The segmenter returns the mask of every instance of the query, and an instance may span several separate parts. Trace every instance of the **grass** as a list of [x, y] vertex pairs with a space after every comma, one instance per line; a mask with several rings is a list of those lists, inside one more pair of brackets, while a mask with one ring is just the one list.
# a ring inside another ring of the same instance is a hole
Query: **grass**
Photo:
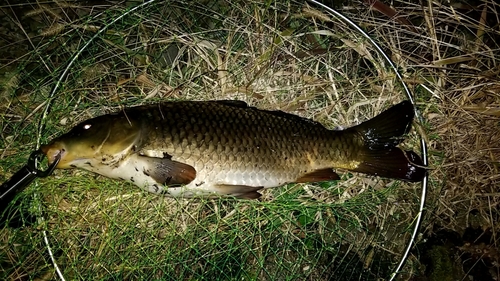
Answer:
[[[368, 42], [351, 29], [315, 7], [295, 2], [174, 1], [166, 5], [152, 4], [125, 17], [112, 25], [80, 55], [52, 99], [49, 93], [73, 54], [101, 28], [128, 9], [122, 6], [84, 6], [80, 3], [64, 2], [20, 4], [13, 1], [2, 7], [4, 41], [0, 50], [5, 55], [0, 66], [0, 129], [0, 174], [6, 179], [23, 164], [38, 142], [45, 143], [84, 119], [130, 106], [168, 100], [240, 99], [260, 108], [282, 110], [316, 120], [331, 128], [356, 124], [374, 116], [405, 97], [394, 75]], [[418, 207], [421, 186], [345, 173], [341, 181], [329, 183], [292, 185], [265, 191], [261, 201], [218, 199], [173, 199], [148, 194], [131, 185], [80, 171], [56, 171], [53, 176], [38, 181], [18, 196], [22, 227], [3, 227], [0, 231], [0, 276], [4, 279], [50, 279], [56, 276], [42, 238], [46, 230], [56, 261], [66, 279], [256, 280], [373, 280], [390, 276], [407, 245]], [[403, 74], [425, 119], [424, 124], [417, 124], [403, 146], [419, 151], [418, 139], [421, 134], [428, 142], [430, 151], [430, 186], [426, 216], [421, 232], [426, 238], [441, 229], [450, 229], [462, 234], [471, 226], [492, 234], [487, 244], [497, 248], [499, 157], [498, 140], [498, 73], [496, 4], [487, 1], [476, 7], [430, 4], [422, 6], [396, 0], [394, 9], [413, 23], [415, 30], [362, 5], [344, 6], [341, 10], [368, 31], [390, 55]], [[415, 250], [398, 278], [407, 279], [428, 273]], [[473, 257], [486, 263], [496, 261], [494, 250], [486, 257]], [[463, 253], [472, 252], [475, 244], [460, 248]], [[51, 107], [46, 120], [41, 117], [47, 104]], [[498, 267], [491, 265], [491, 276], [498, 275]], [[40, 123], [44, 129], [39, 136]]]

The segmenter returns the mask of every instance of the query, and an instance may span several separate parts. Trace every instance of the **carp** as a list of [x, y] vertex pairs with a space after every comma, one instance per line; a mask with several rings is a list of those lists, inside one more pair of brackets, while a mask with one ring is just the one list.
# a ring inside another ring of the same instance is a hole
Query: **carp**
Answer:
[[264, 110], [249, 106], [243, 101], [174, 101], [134, 107], [84, 121], [48, 144], [41, 147], [51, 164], [57, 156], [61, 158], [56, 168], [64, 169], [79, 168], [111, 178], [125, 180], [154, 193], [182, 197], [223, 195], [244, 198], [259, 198], [259, 189], [275, 187], [290, 183], [302, 183], [339, 180], [338, 169], [411, 182], [422, 181], [426, 173], [421, 159], [415, 152], [402, 150], [398, 147], [410, 130], [414, 115], [413, 105], [407, 100], [391, 107], [374, 118], [344, 130], [329, 130], [318, 122], [280, 111]]

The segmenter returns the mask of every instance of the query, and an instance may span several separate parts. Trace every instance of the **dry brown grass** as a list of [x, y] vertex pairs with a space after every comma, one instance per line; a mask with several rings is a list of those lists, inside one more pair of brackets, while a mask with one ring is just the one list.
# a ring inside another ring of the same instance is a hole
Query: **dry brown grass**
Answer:
[[498, 189], [500, 176], [498, 174], [499, 154], [500, 120], [500, 86], [499, 25], [498, 4], [488, 1], [479, 1], [471, 5], [455, 2], [450, 5], [429, 2], [422, 5], [405, 2], [394, 3], [399, 16], [411, 20], [417, 29], [416, 35], [407, 28], [380, 25], [381, 14], [375, 13], [374, 18], [361, 19], [365, 26], [378, 26], [379, 31], [385, 30], [384, 37], [398, 66], [407, 71], [407, 83], [412, 85], [421, 109], [428, 123], [424, 125], [431, 150], [431, 181], [434, 187], [430, 194], [429, 219], [434, 225], [459, 231], [476, 224], [467, 221], [467, 214], [474, 210], [479, 211], [483, 217], [482, 227], [494, 231], [498, 215], [495, 209], [499, 199]]
[[[398, 9], [403, 14], [410, 15], [413, 21], [422, 23], [418, 28], [419, 45], [412, 49], [401, 47], [401, 62], [415, 73], [411, 79], [426, 86], [424, 90], [418, 92], [427, 97], [421, 100], [421, 108], [428, 122], [426, 126], [429, 141], [432, 167], [427, 219], [422, 231], [430, 237], [443, 229], [457, 232], [464, 240], [465, 244], [472, 245], [484, 243], [493, 249], [499, 248], [498, 225], [499, 218], [498, 207], [500, 198], [498, 190], [500, 177], [498, 172], [500, 155], [500, 121], [499, 36], [498, 3], [482, 1], [473, 6], [457, 3], [447, 5], [431, 2], [421, 7], [401, 3]], [[480, 279], [486, 280], [490, 278], [497, 280], [500, 276], [498, 251], [485, 250], [481, 258], [474, 254], [471, 259], [477, 263], [464, 271], [468, 273], [473, 272], [478, 262], [486, 265], [486, 273]], [[461, 249], [455, 262], [461, 267], [461, 255], [464, 260], [473, 251]], [[478, 229], [479, 236], [463, 235], [471, 229]], [[399, 42], [406, 41], [388, 36], [389, 40]]]
[[[432, 198], [436, 204], [432, 217], [441, 227], [462, 231], [469, 226], [478, 226], [468, 218], [473, 210], [479, 211], [481, 218], [480, 228], [489, 229], [495, 233], [497, 229], [498, 214], [495, 207], [499, 203], [498, 189], [499, 183], [498, 166], [500, 154], [499, 142], [500, 134], [499, 118], [500, 114], [500, 91], [498, 44], [499, 37], [497, 11], [498, 7], [495, 3], [485, 2], [474, 11], [467, 7], [463, 10], [458, 10], [451, 7], [441, 6], [435, 18], [440, 18], [439, 14], [456, 16], [447, 18], [441, 22], [436, 20], [428, 21], [428, 29], [436, 30], [435, 39], [438, 43], [433, 48], [433, 63], [424, 68], [426, 72], [431, 73], [437, 83], [434, 86], [435, 103], [427, 105], [428, 119], [433, 129], [430, 133], [435, 135], [430, 145], [438, 153], [434, 174], [436, 179], [440, 179], [439, 192], [434, 193]], [[458, 14], [460, 11], [469, 12], [470, 16]], [[451, 26], [446, 31], [445, 25]]]

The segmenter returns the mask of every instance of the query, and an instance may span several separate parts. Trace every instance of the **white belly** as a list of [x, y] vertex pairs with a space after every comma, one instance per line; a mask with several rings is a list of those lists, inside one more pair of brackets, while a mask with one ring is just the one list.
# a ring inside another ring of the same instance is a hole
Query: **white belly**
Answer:
[[142, 161], [137, 154], [133, 154], [126, 158], [114, 164], [105, 164], [95, 159], [84, 160], [73, 163], [77, 166], [83, 169], [91, 171], [110, 178], [123, 180], [130, 182], [147, 191], [157, 194], [169, 195], [175, 197], [185, 197], [202, 196], [218, 194], [224, 194], [218, 186], [223, 185], [245, 186], [258, 187], [274, 187], [282, 185], [286, 183], [283, 179], [272, 177], [270, 173], [263, 170], [258, 170], [246, 172], [242, 172], [237, 170], [225, 170], [220, 167], [209, 165], [202, 166], [191, 163], [197, 172], [196, 177], [192, 182], [186, 185], [175, 187], [169, 187], [157, 182], [150, 176], [144, 172], [152, 168], [148, 162]]

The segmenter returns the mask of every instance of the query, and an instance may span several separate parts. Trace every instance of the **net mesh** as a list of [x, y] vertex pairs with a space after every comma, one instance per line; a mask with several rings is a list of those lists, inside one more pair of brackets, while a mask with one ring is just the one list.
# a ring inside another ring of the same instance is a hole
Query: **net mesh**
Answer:
[[[89, 7], [71, 2], [35, 5], [23, 12], [26, 21], [39, 26], [30, 43], [35, 50], [25, 53], [17, 65], [4, 75], [0, 108], [4, 113], [1, 120], [3, 148], [0, 166], [5, 179], [24, 163], [37, 142], [37, 131], [43, 126], [41, 142], [46, 143], [82, 120], [130, 106], [168, 100], [240, 99], [260, 108], [282, 110], [316, 120], [331, 128], [356, 124], [374, 116], [392, 104], [405, 99], [401, 86], [384, 61], [367, 40], [323, 9], [303, 2], [283, 1], [183, 1], [153, 2], [109, 24], [140, 3], [128, 0], [122, 5]], [[49, 257], [44, 237], [45, 230], [56, 262], [65, 279], [102, 280], [122, 279], [151, 280], [376, 280], [389, 278], [409, 241], [420, 198], [420, 185], [344, 173], [340, 181], [311, 184], [294, 184], [264, 191], [261, 200], [207, 199], [179, 199], [162, 197], [139, 190], [136, 186], [77, 170], [55, 171], [53, 176], [40, 180], [18, 196], [7, 211], [9, 215], [0, 231], [2, 278], [55, 279], [55, 269]], [[344, 6], [342, 12], [363, 24], [373, 38], [381, 38], [392, 22], [374, 25], [365, 9], [357, 10], [354, 6]], [[107, 28], [81, 52], [64, 78], [61, 73], [72, 57], [102, 28]], [[418, 135], [413, 131], [404, 145], [409, 149], [418, 150]], [[58, 80], [61, 84], [53, 99], [49, 91]], [[42, 118], [44, 108], [49, 104], [51, 109], [46, 119]], [[412, 272], [411, 260], [403, 271]]]

